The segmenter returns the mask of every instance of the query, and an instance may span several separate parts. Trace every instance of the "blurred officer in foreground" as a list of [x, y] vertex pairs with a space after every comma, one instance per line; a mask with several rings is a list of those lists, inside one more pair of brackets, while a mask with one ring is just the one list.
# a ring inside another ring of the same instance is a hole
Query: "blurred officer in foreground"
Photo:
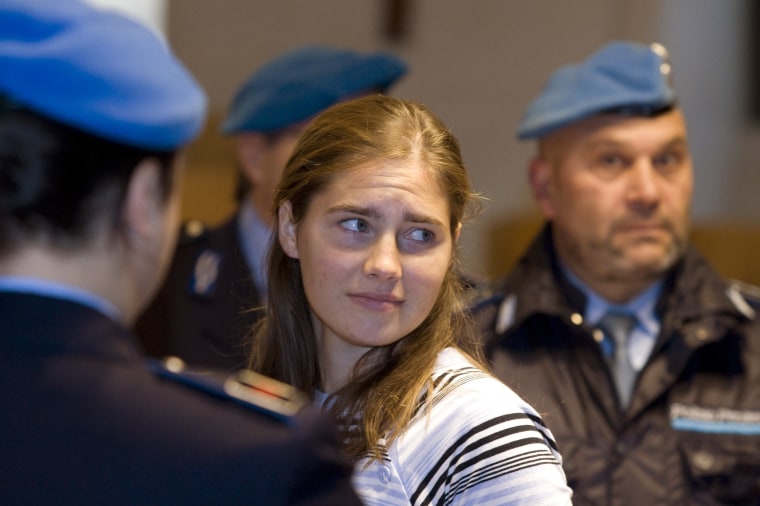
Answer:
[[254, 72], [236, 94], [222, 127], [223, 133], [235, 138], [239, 170], [238, 211], [217, 228], [208, 230], [198, 221], [190, 221], [185, 225], [165, 284], [138, 323], [137, 330], [148, 354], [156, 356], [175, 355], [192, 364], [232, 370], [245, 366], [250, 350], [250, 335], [266, 299], [265, 256], [272, 228], [271, 211], [274, 189], [300, 134], [314, 116], [335, 103], [361, 95], [385, 91], [406, 72], [406, 65], [394, 56], [380, 53], [362, 53], [330, 47], [307, 46], [280, 55]]
[[275, 402], [232, 379], [218, 389], [211, 380], [142, 363], [136, 348], [136, 337], [127, 329], [160, 283], [176, 239], [181, 172], [177, 165], [180, 149], [199, 133], [205, 114], [205, 95], [156, 35], [130, 20], [71, 0], [1, 0], [0, 5], [0, 345], [0, 432], [4, 435], [0, 455], [0, 503], [9, 504], [359, 504], [348, 482], [351, 469], [339, 462], [332, 425], [312, 413], [298, 412], [294, 403]]
[[693, 175], [685, 122], [672, 85], [670, 64], [663, 46], [616, 42], [603, 47], [584, 62], [559, 69], [527, 110], [519, 129], [519, 138], [537, 140], [537, 152], [528, 169], [531, 188], [547, 224], [508, 277], [496, 286], [497, 295], [481, 316], [486, 321], [487, 350], [497, 375], [535, 406], [556, 436], [576, 504], [760, 504], [760, 326], [756, 317], [757, 303], [737, 284], [725, 283], [688, 241]]

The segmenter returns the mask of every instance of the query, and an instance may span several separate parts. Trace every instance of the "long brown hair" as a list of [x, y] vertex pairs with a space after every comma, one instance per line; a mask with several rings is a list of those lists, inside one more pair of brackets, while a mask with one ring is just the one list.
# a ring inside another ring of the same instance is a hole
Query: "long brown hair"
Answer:
[[[419, 160], [434, 175], [447, 195], [450, 212], [450, 231], [453, 235], [478, 198], [471, 188], [457, 139], [429, 110], [420, 104], [380, 95], [376, 95], [338, 104], [319, 115], [303, 134], [285, 169], [274, 199], [274, 214], [286, 200], [291, 203], [293, 218], [299, 224], [308, 211], [311, 200], [343, 172], [378, 160]], [[433, 308], [423, 323], [405, 337], [392, 344], [371, 349], [358, 361], [348, 384], [333, 394], [330, 409], [340, 422], [347, 455], [357, 460], [368, 452], [377, 457], [376, 441], [384, 437], [389, 445], [404, 429], [414, 414], [424, 393], [431, 388], [430, 373], [439, 352], [446, 347], [457, 347], [469, 355], [475, 364], [484, 365], [464, 304], [463, 288], [455, 252]], [[316, 336], [313, 331], [309, 306], [302, 283], [299, 261], [286, 255], [275, 235], [270, 252], [268, 273], [269, 293], [266, 315], [257, 332], [251, 364], [253, 369], [291, 384], [312, 396], [322, 383]], [[348, 431], [352, 422], [358, 422], [358, 430]]]

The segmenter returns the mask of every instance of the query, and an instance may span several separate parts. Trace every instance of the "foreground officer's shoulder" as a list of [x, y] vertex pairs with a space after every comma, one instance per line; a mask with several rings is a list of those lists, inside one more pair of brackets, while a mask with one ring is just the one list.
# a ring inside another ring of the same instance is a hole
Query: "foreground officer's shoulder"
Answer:
[[204, 371], [195, 371], [187, 368], [182, 360], [176, 357], [169, 357], [163, 360], [147, 359], [144, 364], [148, 370], [161, 378], [202, 394], [222, 399], [288, 424], [292, 422], [294, 418], [308, 402], [307, 397], [301, 392], [289, 385], [249, 370], [243, 370], [232, 374]]

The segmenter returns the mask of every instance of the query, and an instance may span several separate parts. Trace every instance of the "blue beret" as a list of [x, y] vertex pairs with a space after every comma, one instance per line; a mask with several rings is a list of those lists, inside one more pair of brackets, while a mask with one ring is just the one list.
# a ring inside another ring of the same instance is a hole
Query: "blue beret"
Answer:
[[675, 93], [670, 80], [670, 69], [665, 48], [659, 44], [645, 45], [629, 42], [614, 42], [605, 46], [579, 64], [562, 67], [552, 75], [539, 96], [530, 104], [518, 129], [519, 139], [540, 138], [561, 127], [599, 113], [610, 112], [625, 112], [631, 114], [651, 115], [675, 104]]
[[397, 57], [381, 53], [364, 54], [348, 50], [317, 46], [307, 46], [286, 53], [267, 63], [251, 75], [234, 97], [221, 130], [227, 134], [245, 131], [267, 132], [276, 130], [306, 119], [343, 100], [359, 93], [375, 90], [384, 91], [407, 71], [407, 65]]
[[148, 28], [126, 17], [72, 0], [2, 0], [0, 11], [0, 94], [12, 101], [62, 123], [110, 140], [148, 149], [173, 150], [190, 141], [199, 133], [205, 119], [206, 95], [181, 63], [174, 57], [164, 41]]

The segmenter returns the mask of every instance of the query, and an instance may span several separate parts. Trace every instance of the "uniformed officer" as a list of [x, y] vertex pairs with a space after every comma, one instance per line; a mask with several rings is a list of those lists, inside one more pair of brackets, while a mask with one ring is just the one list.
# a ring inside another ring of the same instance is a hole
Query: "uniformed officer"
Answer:
[[673, 87], [671, 64], [664, 46], [613, 41], [582, 62], [559, 68], [527, 110], [518, 130], [520, 139], [536, 140], [538, 150], [529, 165], [529, 183], [547, 224], [509, 275], [495, 286], [496, 295], [483, 313], [489, 354], [495, 373], [534, 405], [556, 436], [576, 504], [760, 504], [760, 327], [752, 301], [740, 285], [724, 281], [688, 242], [693, 175], [686, 124]]
[[138, 321], [137, 330], [148, 354], [156, 356], [176, 355], [191, 364], [232, 370], [247, 365], [251, 332], [266, 298], [266, 278], [264, 265], [272, 226], [272, 193], [300, 134], [310, 120], [321, 111], [338, 102], [365, 94], [385, 91], [406, 73], [406, 65], [396, 57], [382, 53], [362, 53], [334, 47], [306, 46], [282, 54], [256, 70], [240, 88], [230, 106], [221, 131], [235, 139], [239, 169], [238, 210], [218, 228], [206, 229], [198, 220], [186, 223], [167, 279], [156, 298]]
[[204, 119], [206, 101], [201, 89], [161, 40], [136, 22], [73, 0], [1, 0], [0, 5], [0, 347], [0, 501], [4, 504], [359, 504], [348, 482], [351, 470], [339, 457], [332, 424], [313, 412], [300, 410], [299, 396], [286, 386], [249, 374], [217, 383], [212, 377], [189, 374], [161, 364], [144, 364], [137, 351], [137, 340], [128, 328], [152, 295], [165, 270], [176, 238], [181, 170], [177, 164], [182, 148], [198, 134]]

